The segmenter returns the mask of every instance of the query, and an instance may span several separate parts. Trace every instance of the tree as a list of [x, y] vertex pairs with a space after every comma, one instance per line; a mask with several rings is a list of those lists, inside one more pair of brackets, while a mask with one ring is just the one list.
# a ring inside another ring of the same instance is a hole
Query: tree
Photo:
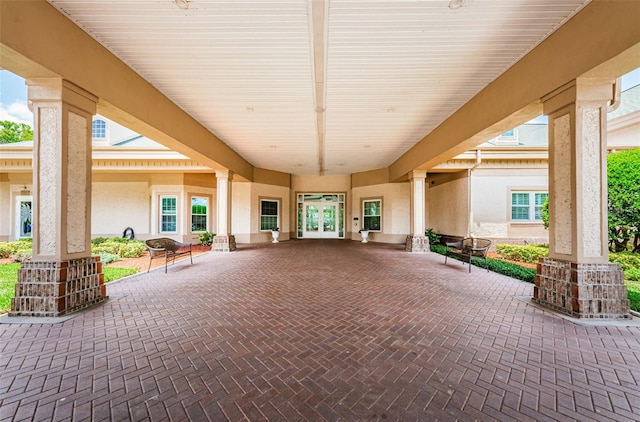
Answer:
[[541, 218], [545, 229], [549, 229], [549, 196], [546, 197], [544, 204], [543, 202], [541, 213]]
[[640, 148], [609, 154], [607, 159], [608, 173], [608, 222], [610, 245], [611, 250], [617, 252], [627, 250], [628, 243], [633, 236], [633, 252], [640, 253]]
[[33, 132], [32, 128], [28, 124], [22, 123], [18, 123], [10, 121], [0, 121], [0, 144], [4, 144], [11, 143], [33, 140]]

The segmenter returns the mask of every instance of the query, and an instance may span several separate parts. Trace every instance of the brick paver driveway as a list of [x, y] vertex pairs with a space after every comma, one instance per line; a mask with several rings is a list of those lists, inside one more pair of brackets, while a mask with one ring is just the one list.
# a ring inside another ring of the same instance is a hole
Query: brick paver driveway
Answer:
[[212, 420], [302, 420], [306, 421], [415, 420], [616, 420], [640, 420], [640, 328], [582, 327], [524, 302], [519, 297], [531, 295], [533, 286], [476, 268], [470, 273], [457, 261], [445, 266], [443, 256], [405, 253], [402, 246], [346, 241], [295, 241], [240, 247], [236, 253], [200, 255], [192, 266], [181, 262], [168, 270], [139, 275], [108, 286], [109, 302], [58, 324], [0, 324], [0, 404], [1, 420]]

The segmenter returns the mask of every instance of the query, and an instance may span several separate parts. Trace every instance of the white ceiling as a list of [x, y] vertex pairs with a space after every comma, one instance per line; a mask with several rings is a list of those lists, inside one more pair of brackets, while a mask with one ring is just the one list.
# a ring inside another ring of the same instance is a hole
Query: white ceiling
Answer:
[[254, 166], [300, 175], [338, 175], [387, 167], [434, 128], [589, 2], [589, 0], [460, 0], [464, 7], [451, 9], [449, 0], [380, 1], [362, 0], [189, 0], [185, 11], [172, 0], [49, 0], [50, 2]]

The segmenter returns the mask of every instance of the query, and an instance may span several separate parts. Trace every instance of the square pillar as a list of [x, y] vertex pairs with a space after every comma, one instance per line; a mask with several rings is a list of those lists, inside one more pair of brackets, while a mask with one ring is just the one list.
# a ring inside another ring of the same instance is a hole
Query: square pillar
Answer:
[[217, 188], [217, 210], [216, 214], [217, 228], [216, 236], [214, 237], [212, 251], [225, 252], [235, 251], [236, 247], [235, 238], [230, 232], [231, 226], [232, 184], [233, 172], [226, 170], [216, 170]]
[[92, 117], [96, 110], [97, 97], [61, 78], [27, 80], [29, 101], [34, 114], [33, 199], [32, 216], [33, 228], [33, 260], [23, 262], [19, 271], [15, 297], [12, 301], [10, 316], [59, 316], [82, 309], [107, 299], [99, 257], [91, 257], [91, 180], [92, 152], [91, 147]]
[[534, 290], [534, 300], [541, 304], [579, 318], [604, 319], [630, 319], [629, 304], [622, 271], [619, 265], [608, 263], [608, 247], [606, 146], [607, 104], [611, 100], [613, 80], [591, 79], [577, 79], [542, 98], [544, 111], [549, 117], [549, 211], [550, 255], [539, 263]]
[[425, 186], [426, 175], [426, 171], [414, 171], [409, 175], [411, 187], [411, 234], [407, 236], [405, 248], [407, 252], [423, 253], [430, 252], [429, 240], [425, 235], [425, 221], [426, 199], [426, 184]]

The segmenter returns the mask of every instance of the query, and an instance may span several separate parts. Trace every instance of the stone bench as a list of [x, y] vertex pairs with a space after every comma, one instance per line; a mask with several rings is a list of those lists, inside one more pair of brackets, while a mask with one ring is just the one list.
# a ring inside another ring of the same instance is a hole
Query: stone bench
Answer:
[[193, 265], [192, 254], [192, 243], [182, 243], [169, 238], [158, 238], [156, 239], [150, 239], [145, 241], [145, 245], [150, 255], [150, 261], [148, 271], [150, 270], [153, 259], [158, 258], [165, 258], [165, 274], [167, 271], [168, 260], [172, 258], [172, 263], [175, 263], [175, 259], [176, 257], [188, 254]]

